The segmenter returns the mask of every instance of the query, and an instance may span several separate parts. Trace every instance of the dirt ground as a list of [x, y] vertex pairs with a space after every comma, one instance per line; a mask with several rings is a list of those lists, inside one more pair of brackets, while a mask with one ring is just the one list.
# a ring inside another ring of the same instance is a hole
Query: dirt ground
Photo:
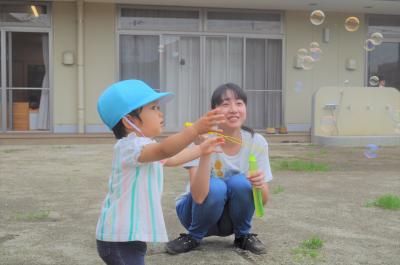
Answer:
[[[270, 144], [270, 157], [274, 161], [296, 158], [328, 163], [332, 170], [325, 172], [307, 172], [273, 171], [274, 179], [271, 183], [271, 192], [280, 187], [281, 193], [271, 194], [264, 218], [254, 218], [253, 230], [267, 246], [268, 253], [260, 256], [232, 249], [233, 236], [222, 238], [214, 237], [206, 238], [199, 249], [189, 253], [173, 256], [164, 253], [162, 244], [149, 244], [149, 251], [146, 260], [147, 264], [339, 264], [381, 264], [400, 265], [400, 210], [394, 211], [364, 206], [367, 202], [387, 193], [400, 195], [400, 147], [380, 148], [377, 158], [369, 159], [364, 156], [364, 148], [332, 148], [309, 145]], [[112, 154], [112, 145], [108, 144], [92, 145], [0, 145], [0, 264], [9, 265], [102, 264], [95, 249], [95, 229], [101, 203], [105, 195]], [[185, 188], [187, 178], [185, 170], [178, 168], [165, 170], [163, 205], [168, 233], [171, 240], [184, 231], [175, 214], [174, 200]], [[301, 242], [315, 235], [325, 242], [315, 258], [299, 254], [295, 251]]]

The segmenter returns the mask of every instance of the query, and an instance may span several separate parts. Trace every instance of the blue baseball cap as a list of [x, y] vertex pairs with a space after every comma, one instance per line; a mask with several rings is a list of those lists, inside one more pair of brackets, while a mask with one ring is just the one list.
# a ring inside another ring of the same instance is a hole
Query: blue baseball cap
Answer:
[[152, 102], [158, 100], [165, 102], [171, 100], [174, 94], [169, 92], [157, 92], [141, 80], [126, 80], [117, 82], [109, 86], [100, 96], [97, 103], [97, 110], [103, 122], [111, 129], [125, 116], [132, 111]]

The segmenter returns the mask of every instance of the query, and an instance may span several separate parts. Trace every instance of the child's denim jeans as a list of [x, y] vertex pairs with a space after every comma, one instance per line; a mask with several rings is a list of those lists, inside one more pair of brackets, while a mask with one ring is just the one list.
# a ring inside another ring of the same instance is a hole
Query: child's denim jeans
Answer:
[[208, 196], [202, 204], [198, 204], [194, 202], [190, 193], [181, 198], [177, 203], [176, 209], [178, 217], [183, 226], [188, 230], [189, 234], [199, 241], [204, 237], [213, 235], [222, 236], [227, 236], [233, 234], [240, 236], [248, 234], [251, 228], [251, 222], [254, 212], [254, 207], [251, 183], [244, 174], [236, 174], [227, 179], [227, 180], [215, 177], [210, 177], [210, 186]]
[[147, 250], [147, 246], [145, 242], [138, 241], [124, 242], [109, 242], [97, 240], [97, 250], [99, 255], [104, 262], [108, 265], [122, 265], [131, 264], [140, 265], [144, 265], [144, 259]]

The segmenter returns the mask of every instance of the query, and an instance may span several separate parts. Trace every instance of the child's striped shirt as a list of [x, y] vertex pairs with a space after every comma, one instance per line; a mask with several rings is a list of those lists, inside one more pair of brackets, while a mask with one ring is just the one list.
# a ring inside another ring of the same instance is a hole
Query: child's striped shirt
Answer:
[[147, 144], [156, 142], [154, 140], [144, 137], [139, 137], [132, 133], [125, 137], [119, 140], [114, 147], [114, 155], [111, 174], [109, 181], [108, 192], [103, 204], [96, 231], [96, 239], [103, 241], [121, 242], [132, 241], [157, 242], [164, 242], [168, 241], [162, 210], [161, 205], [161, 198], [163, 186], [163, 171], [161, 162], [142, 163], [138, 162], [138, 158], [143, 147]]

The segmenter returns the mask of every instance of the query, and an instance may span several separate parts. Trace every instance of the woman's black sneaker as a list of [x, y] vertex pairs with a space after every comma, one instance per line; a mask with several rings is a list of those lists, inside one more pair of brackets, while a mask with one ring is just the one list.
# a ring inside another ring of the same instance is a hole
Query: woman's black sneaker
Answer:
[[251, 234], [251, 233], [244, 236], [238, 237], [235, 238], [234, 242], [234, 246], [242, 249], [250, 251], [255, 254], [264, 254], [266, 253], [266, 249], [264, 244], [257, 238], [257, 234]]
[[180, 237], [176, 238], [176, 239], [169, 242], [165, 245], [166, 251], [170, 254], [178, 254], [191, 251], [200, 245], [200, 243], [195, 240], [191, 235], [182, 233], [184, 234], [180, 234]]

